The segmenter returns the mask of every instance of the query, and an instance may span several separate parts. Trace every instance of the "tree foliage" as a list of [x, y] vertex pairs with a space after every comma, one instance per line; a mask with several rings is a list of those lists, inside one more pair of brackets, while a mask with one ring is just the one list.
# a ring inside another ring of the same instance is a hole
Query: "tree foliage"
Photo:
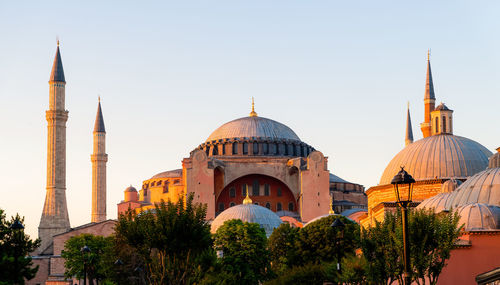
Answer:
[[297, 248], [297, 243], [299, 235], [300, 228], [291, 227], [289, 223], [282, 223], [279, 227], [275, 229], [269, 238], [268, 245], [270, 253], [270, 257], [272, 262], [272, 267], [273, 271], [279, 274], [285, 271], [293, 266], [293, 265], [298, 263]]
[[[193, 195], [189, 194], [186, 200], [180, 197], [177, 203], [167, 202], [162, 202], [156, 206], [154, 210], [137, 214], [131, 210], [125, 215], [120, 216], [116, 229], [117, 249], [118, 255], [124, 263], [123, 267], [132, 276], [127, 276], [127, 280], [136, 280], [136, 283], [159, 284], [190, 284], [200, 279], [203, 272], [212, 266], [214, 258], [209, 225], [205, 222], [206, 206], [193, 203]], [[124, 248], [128, 250], [119, 250]]]
[[11, 226], [16, 220], [22, 223], [24, 222], [24, 217], [20, 217], [18, 213], [7, 222], [3, 209], [0, 209], [0, 284], [25, 284], [25, 279], [29, 280], [35, 277], [39, 266], [33, 267], [32, 258], [28, 255], [32, 252], [40, 245], [40, 239], [32, 240], [22, 229], [16, 230], [11, 228]]
[[265, 280], [269, 277], [270, 263], [269, 252], [267, 248], [267, 238], [264, 230], [258, 224], [254, 223], [243, 222], [240, 220], [228, 220], [216, 231], [214, 244], [217, 251], [221, 251], [223, 256], [218, 259], [220, 275], [226, 277], [225, 284], [256, 284]]
[[[86, 273], [90, 284], [93, 284], [94, 280], [100, 281], [105, 280], [109, 277], [113, 269], [113, 249], [114, 241], [113, 237], [106, 237], [89, 234], [83, 234], [71, 237], [66, 241], [64, 250], [62, 251], [61, 255], [65, 260], [65, 276], [69, 278], [75, 277], [78, 279], [84, 279], [84, 269], [86, 266]], [[84, 246], [88, 246], [91, 250], [90, 253], [82, 253], [81, 250]]]

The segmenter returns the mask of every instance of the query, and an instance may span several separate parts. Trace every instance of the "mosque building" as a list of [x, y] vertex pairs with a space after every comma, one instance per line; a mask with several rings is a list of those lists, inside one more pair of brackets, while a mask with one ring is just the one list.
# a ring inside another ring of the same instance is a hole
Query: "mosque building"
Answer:
[[[385, 169], [380, 180], [379, 185], [371, 187], [366, 191], [368, 198], [368, 212], [361, 220], [361, 224], [366, 227], [371, 225], [376, 221], [382, 221], [386, 211], [394, 211], [396, 207], [396, 199], [391, 181], [402, 166], [416, 181], [413, 186], [413, 206], [417, 206], [421, 201], [439, 194], [444, 183], [451, 179], [462, 182], [486, 168], [488, 164], [488, 157], [492, 155], [490, 151], [476, 141], [460, 136], [454, 135], [453, 110], [449, 109], [443, 102], [435, 107], [435, 96], [429, 55], [427, 61], [427, 70], [424, 101], [424, 121], [421, 125], [422, 139], [413, 142], [413, 135], [409, 107], [407, 114], [407, 121], [405, 141], [405, 148], [398, 153], [389, 163]], [[403, 195], [408, 191], [403, 188]]]
[[180, 195], [194, 193], [194, 202], [207, 204], [207, 219], [212, 220], [226, 209], [242, 204], [248, 187], [249, 194], [254, 204], [267, 208], [282, 217], [286, 216], [304, 222], [329, 212], [332, 195], [337, 195], [340, 210], [366, 207], [366, 196], [361, 185], [346, 181], [330, 173], [328, 169], [328, 159], [320, 152], [300, 139], [294, 131], [287, 126], [274, 120], [258, 116], [252, 99], [252, 108], [249, 116], [233, 120], [219, 127], [201, 144], [192, 151], [189, 156], [182, 161], [182, 169], [168, 171], [157, 174], [144, 181], [139, 192], [132, 185], [125, 190], [124, 199], [118, 205], [118, 214], [123, 213], [129, 209], [143, 210], [151, 208], [162, 200], [176, 201]]

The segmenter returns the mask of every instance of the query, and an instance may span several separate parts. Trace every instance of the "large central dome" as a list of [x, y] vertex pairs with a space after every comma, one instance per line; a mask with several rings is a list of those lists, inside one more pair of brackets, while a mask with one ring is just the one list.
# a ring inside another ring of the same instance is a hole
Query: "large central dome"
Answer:
[[488, 165], [488, 158], [492, 153], [482, 145], [474, 141], [467, 138], [448, 134], [440, 134], [431, 136], [420, 140], [410, 144], [397, 154], [391, 161], [386, 168], [381, 178], [380, 183], [382, 185], [390, 183], [394, 175], [403, 167], [412, 175], [415, 180], [425, 180], [438, 178], [467, 177], [471, 176], [485, 169]]
[[237, 119], [224, 124], [218, 128], [207, 138], [206, 142], [223, 139], [240, 138], [266, 138], [275, 140], [277, 139], [294, 140], [301, 141], [294, 131], [285, 125], [273, 120], [267, 118], [254, 116], [250, 116]]

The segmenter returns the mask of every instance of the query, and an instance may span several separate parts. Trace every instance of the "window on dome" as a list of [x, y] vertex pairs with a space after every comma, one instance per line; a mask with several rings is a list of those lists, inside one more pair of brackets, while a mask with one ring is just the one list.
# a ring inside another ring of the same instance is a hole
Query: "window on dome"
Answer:
[[269, 147], [268, 143], [263, 143], [263, 153], [267, 155], [269, 152]]
[[282, 211], [282, 205], [279, 201], [277, 204], [277, 211]]
[[166, 181], [163, 189], [163, 193], [168, 193], [169, 191], [169, 183], [170, 182]]
[[449, 132], [452, 133], [452, 118], [450, 115], [449, 122]]
[[443, 131], [441, 132], [446, 133], [446, 128], [447, 130], [446, 125], [446, 118], [444, 115], [442, 118], [443, 122], [442, 120], [443, 127]]
[[232, 187], [231, 189], [230, 187], [229, 194], [230, 198], [234, 198], [235, 196], [235, 191], [236, 191], [234, 187]]
[[254, 142], [253, 145], [253, 154], [258, 154], [259, 152], [259, 146], [257, 142]]
[[222, 147], [222, 155], [225, 155], [226, 153], [226, 144], [223, 144]]
[[147, 189], [144, 189], [143, 194], [143, 196], [147, 196]]
[[259, 196], [260, 192], [259, 194], [259, 189], [260, 187], [259, 182], [258, 180], [254, 180], [253, 182], [252, 191], [252, 196]]
[[273, 155], [276, 154], [276, 144], [272, 143], [269, 145], [269, 154]]
[[243, 145], [243, 154], [248, 154], [248, 143], [244, 142]]
[[235, 155], [237, 154], [238, 150], [237, 151], [238, 145], [238, 143], [234, 142], [232, 145], [232, 154]]
[[220, 212], [224, 211], [224, 204], [223, 203], [219, 203], [218, 207], [219, 211]]
[[266, 196], [270, 196], [270, 186], [269, 184], [265, 184], [264, 187], [264, 195]]
[[435, 117], [435, 132], [438, 133], [439, 131], [439, 117]]
[[210, 153], [210, 148], [207, 146], [205, 150], [206, 152], [207, 157]]
[[287, 144], [283, 144], [284, 152], [283, 151], [284, 155], [288, 156], [289, 154], [288, 145]]
[[294, 204], [291, 202], [289, 202], [288, 207], [288, 211], [289, 211], [293, 212], [294, 210]]
[[295, 144], [292, 144], [292, 152], [293, 156], [297, 156], [297, 149]]
[[218, 148], [216, 145], [211, 147], [213, 148], [212, 152], [212, 155], [218, 155]]
[[268, 201], [265, 205], [266, 208], [270, 210], [271, 210], [271, 205]]
[[259, 203], [258, 202], [254, 202], [254, 205], [259, 205]]
[[277, 190], [277, 196], [280, 197], [282, 196], [282, 192], [281, 187], [278, 187]]

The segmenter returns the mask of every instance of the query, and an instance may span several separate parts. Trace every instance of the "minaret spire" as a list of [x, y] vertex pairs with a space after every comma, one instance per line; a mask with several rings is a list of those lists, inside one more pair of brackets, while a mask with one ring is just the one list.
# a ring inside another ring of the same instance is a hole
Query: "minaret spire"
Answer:
[[52, 245], [54, 235], [65, 232], [70, 229], [69, 219], [66, 200], [66, 122], [68, 118], [68, 112], [65, 108], [65, 80], [59, 46], [57, 46], [56, 53], [49, 82], [49, 110], [46, 111], [46, 118], [48, 125], [47, 166], [47, 175], [46, 196], [43, 211], [38, 229], [39, 237], [42, 241], [37, 253], [49, 254], [52, 253]]
[[101, 222], [106, 220], [106, 165], [108, 158], [108, 156], [105, 151], [105, 142], [106, 134], [100, 101], [100, 97], [99, 97], [96, 117], [93, 134], [93, 154], [91, 155], [92, 169], [92, 203], [91, 222]]
[[424, 121], [421, 125], [421, 128], [424, 138], [432, 135], [432, 131], [431, 126], [431, 113], [435, 107], [435, 96], [433, 84], [431, 68], [430, 61], [430, 48], [427, 53], [427, 69], [425, 89], [424, 100], [425, 111], [424, 116]]
[[257, 113], [255, 112], [254, 103], [254, 97], [252, 97], [252, 107], [251, 111], [249, 115], [251, 117], [257, 117]]
[[408, 101], [407, 114], [407, 122], [406, 129], [405, 142], [405, 146], [407, 146], [412, 143], [414, 142], [412, 128], [410, 113], [410, 108], [409, 103]]

